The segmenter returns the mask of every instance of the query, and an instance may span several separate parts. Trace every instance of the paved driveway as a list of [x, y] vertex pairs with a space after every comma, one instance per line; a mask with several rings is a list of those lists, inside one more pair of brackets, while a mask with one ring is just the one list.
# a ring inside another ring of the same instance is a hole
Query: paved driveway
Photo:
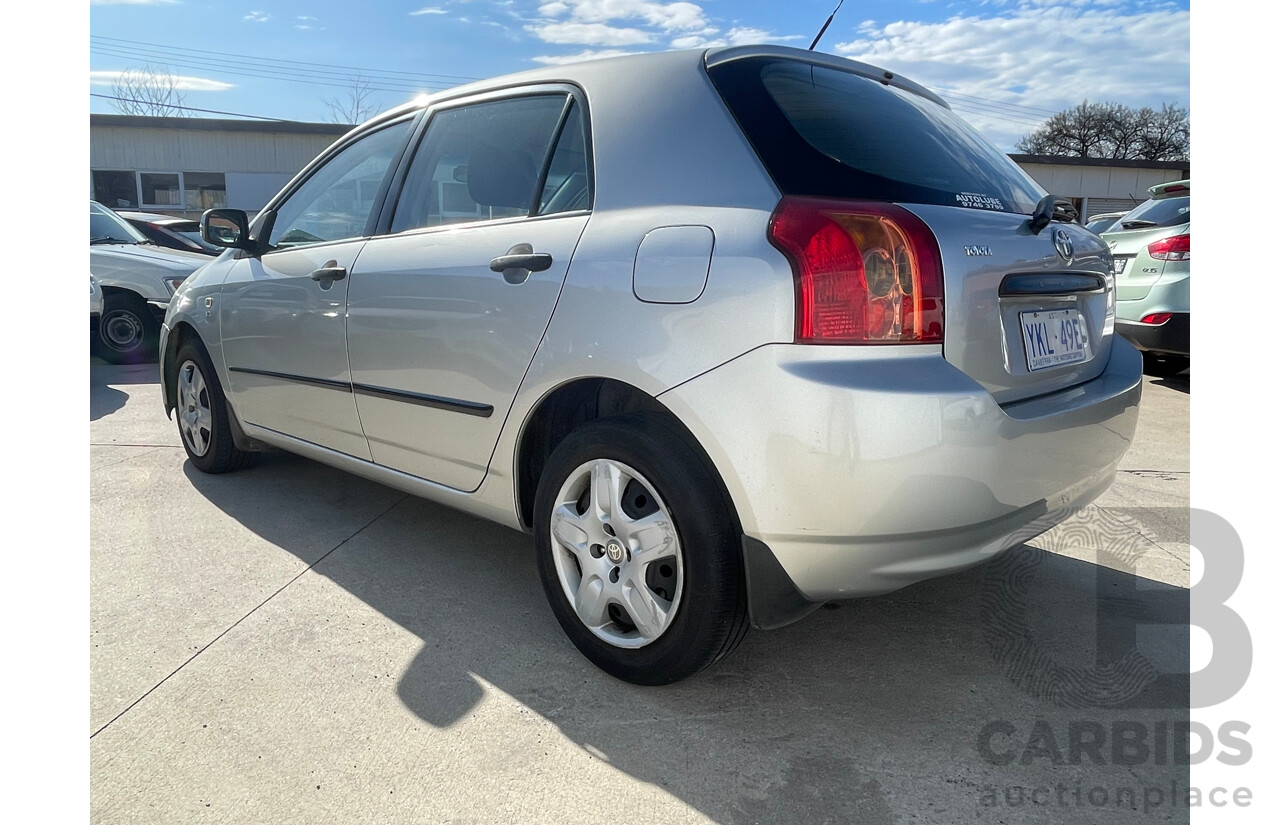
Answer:
[[[705, 823], [1082, 822], [1188, 821], [1186, 808], [1171, 802], [1171, 782], [1186, 787], [1188, 770], [1155, 744], [1187, 717], [1189, 377], [1148, 382], [1136, 443], [1114, 488], [1089, 512], [987, 566], [873, 599], [829, 607], [782, 631], [750, 633], [733, 658], [674, 688], [641, 688], [615, 681], [591, 667], [562, 636], [538, 587], [529, 537], [283, 453], [267, 453], [250, 470], [212, 478], [192, 470], [161, 407], [155, 365], [126, 368], [95, 364], [91, 368], [91, 810], [95, 823]], [[1123, 747], [1141, 729], [1149, 753]]]

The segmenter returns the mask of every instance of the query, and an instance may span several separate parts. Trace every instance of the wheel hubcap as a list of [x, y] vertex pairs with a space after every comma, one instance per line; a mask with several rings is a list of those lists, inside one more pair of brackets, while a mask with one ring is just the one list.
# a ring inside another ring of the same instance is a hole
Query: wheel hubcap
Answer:
[[187, 360], [179, 367], [177, 384], [178, 396], [178, 421], [180, 432], [187, 447], [195, 456], [203, 456], [209, 451], [212, 434], [212, 416], [208, 388], [199, 367], [192, 360]]
[[137, 346], [144, 339], [144, 332], [142, 322], [131, 313], [117, 312], [108, 315], [101, 323], [102, 336], [109, 345], [118, 350], [128, 350]]
[[600, 459], [585, 463], [571, 473], [559, 491], [550, 522], [552, 554], [558, 579], [579, 620], [596, 636], [619, 648], [640, 648], [653, 642], [669, 628], [683, 596], [684, 568], [679, 538], [669, 511], [650, 483], [634, 469], [617, 461]]

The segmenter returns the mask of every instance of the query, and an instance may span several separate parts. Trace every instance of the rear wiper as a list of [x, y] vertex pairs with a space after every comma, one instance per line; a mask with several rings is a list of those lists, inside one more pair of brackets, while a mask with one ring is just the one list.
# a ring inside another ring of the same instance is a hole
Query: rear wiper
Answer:
[[1078, 216], [1078, 211], [1069, 200], [1049, 193], [1041, 199], [1028, 222], [1028, 226], [1034, 234], [1039, 234], [1051, 221], [1068, 222], [1074, 222]]
[[107, 236], [106, 236], [93, 238], [91, 236], [90, 243], [91, 245], [104, 244], [131, 244], [135, 242]]
[[1122, 222], [1121, 223], [1122, 228], [1128, 229], [1154, 227], [1158, 224], [1153, 221], [1142, 219], [1136, 219]]

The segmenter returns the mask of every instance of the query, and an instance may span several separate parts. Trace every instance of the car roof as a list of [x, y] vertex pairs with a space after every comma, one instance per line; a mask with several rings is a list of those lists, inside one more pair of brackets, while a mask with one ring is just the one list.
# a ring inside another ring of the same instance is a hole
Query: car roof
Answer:
[[179, 222], [188, 223], [192, 223], [197, 222], [193, 219], [156, 213], [141, 212], [127, 210], [123, 211], [117, 211], [117, 214], [127, 219], [140, 219], [145, 221], [162, 225], [166, 223], [175, 223]]
[[593, 80], [602, 78], [631, 77], [642, 83], [647, 76], [647, 70], [659, 65], [666, 67], [683, 62], [691, 68], [716, 65], [752, 57], [771, 57], [794, 60], [849, 71], [910, 92], [926, 98], [946, 108], [951, 108], [943, 99], [924, 87], [894, 73], [871, 65], [831, 55], [784, 46], [751, 45], [720, 48], [701, 48], [606, 57], [528, 70], [473, 82], [429, 95], [422, 95], [409, 102], [393, 108], [368, 121], [372, 124], [394, 119], [405, 113], [448, 99], [515, 86], [549, 83], [567, 83], [589, 87]]

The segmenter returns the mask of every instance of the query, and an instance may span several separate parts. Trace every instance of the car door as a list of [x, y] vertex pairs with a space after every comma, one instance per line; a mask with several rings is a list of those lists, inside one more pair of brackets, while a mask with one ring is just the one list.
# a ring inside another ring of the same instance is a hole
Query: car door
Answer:
[[243, 421], [368, 460], [370, 456], [352, 395], [344, 329], [349, 273], [370, 231], [371, 218], [410, 135], [414, 121], [412, 115], [354, 139], [341, 146], [272, 209], [275, 215], [265, 254], [242, 257], [233, 264], [219, 296], [221, 330], [230, 394]]
[[574, 250], [589, 217], [590, 193], [585, 109], [575, 92], [564, 87], [542, 87], [452, 103], [433, 110], [391, 210], [384, 218], [386, 233], [367, 244], [351, 277], [347, 325], [349, 354], [357, 407], [374, 462], [464, 491], [479, 487], [507, 412], [552, 314]]

